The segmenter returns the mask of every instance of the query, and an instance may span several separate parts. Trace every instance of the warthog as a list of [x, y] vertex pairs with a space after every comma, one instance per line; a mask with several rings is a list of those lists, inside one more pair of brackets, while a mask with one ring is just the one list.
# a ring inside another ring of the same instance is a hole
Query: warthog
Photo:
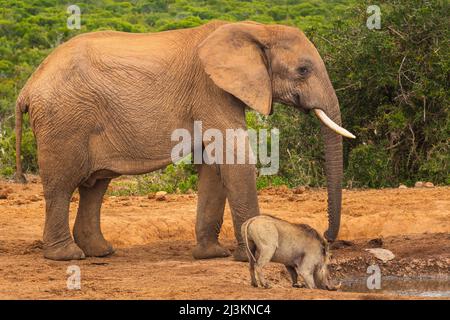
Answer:
[[251, 285], [258, 288], [257, 278], [263, 287], [270, 288], [269, 283], [265, 280], [262, 269], [267, 263], [271, 261], [284, 264], [291, 277], [293, 287], [301, 287], [298, 283], [298, 275], [302, 276], [307, 287], [311, 289], [316, 288], [331, 290], [335, 290], [339, 287], [332, 284], [331, 283], [327, 265], [329, 261], [328, 244], [318, 232], [309, 226], [304, 224], [293, 224], [271, 216], [265, 215], [259, 215], [248, 220], [241, 226], [241, 232], [246, 244], [248, 257], [250, 262]]

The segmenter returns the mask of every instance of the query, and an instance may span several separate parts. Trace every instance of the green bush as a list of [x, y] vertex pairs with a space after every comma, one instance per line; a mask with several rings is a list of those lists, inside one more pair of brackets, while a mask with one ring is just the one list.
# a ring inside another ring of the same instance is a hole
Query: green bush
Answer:
[[[448, 1], [401, 1], [379, 1], [382, 15], [382, 26], [380, 30], [369, 30], [366, 26], [367, 4], [360, 4], [351, 8], [344, 14], [325, 25], [313, 25], [306, 28], [306, 32], [315, 44], [324, 59], [330, 76], [339, 98], [344, 126], [358, 137], [354, 140], [344, 139], [344, 159], [349, 185], [354, 181], [357, 185], [371, 187], [394, 186], [401, 182], [411, 184], [417, 180], [430, 180], [438, 184], [449, 184], [448, 153], [448, 139], [450, 135], [449, 94], [450, 75]], [[312, 142], [320, 132], [315, 124], [309, 125], [287, 109], [282, 109], [269, 121], [280, 128], [282, 144], [280, 150], [282, 161], [281, 175], [289, 180], [313, 184], [323, 184], [323, 161], [320, 143]], [[362, 160], [359, 164], [352, 163], [355, 158]], [[304, 131], [305, 125], [311, 127]], [[300, 151], [292, 157], [294, 151]]]
[[279, 128], [280, 132], [280, 164], [279, 174], [283, 179], [287, 181], [287, 185], [294, 187], [300, 185], [319, 186], [324, 184], [324, 171], [323, 167], [324, 163], [322, 148], [323, 144], [320, 134], [320, 129], [317, 118], [307, 116], [295, 109], [281, 105], [275, 105], [274, 110], [274, 114], [267, 119], [270, 127]]
[[378, 188], [384, 186], [392, 186], [392, 176], [389, 155], [383, 147], [372, 145], [366, 145], [362, 144], [352, 149], [349, 155], [349, 165], [346, 171], [347, 180], [349, 185], [353, 187], [365, 187]]
[[446, 184], [450, 186], [450, 142], [446, 141], [435, 146], [430, 150], [426, 159], [422, 164], [419, 169], [419, 175], [423, 180], [442, 181]]
[[[372, 144], [389, 150], [390, 165], [380, 175], [384, 177], [393, 176], [393, 181], [387, 180], [381, 183], [385, 185], [422, 179], [431, 180], [435, 183], [445, 183], [445, 165], [442, 161], [433, 163], [441, 167], [433, 169], [441, 173], [426, 177], [420, 169], [432, 156], [432, 151], [447, 141], [450, 134], [449, 111], [449, 91], [444, 88], [449, 88], [449, 53], [448, 2], [442, 1], [381, 1], [382, 23], [382, 30], [370, 30], [351, 23], [342, 32], [329, 34], [328, 40], [339, 47], [326, 46], [330, 75], [334, 82], [342, 106], [344, 123], [359, 136], [356, 141], [347, 141], [349, 150], [362, 143]], [[358, 17], [356, 21], [364, 22], [366, 17], [365, 6], [358, 6], [354, 12]]]
[[[244, 0], [183, 0], [129, 1], [111, 0], [80, 1], [82, 25], [81, 31], [66, 29], [67, 1], [36, 0], [30, 1], [0, 0], [0, 161], [0, 175], [11, 176], [15, 167], [14, 107], [17, 94], [33, 71], [55, 46], [80, 33], [108, 29], [136, 32], [145, 32], [197, 26], [213, 19], [236, 21], [251, 19], [266, 23], [278, 23], [300, 27], [314, 43], [323, 57], [340, 101], [344, 126], [358, 136], [354, 142], [344, 138], [344, 156], [347, 184], [372, 187], [393, 186], [401, 182], [411, 184], [417, 180], [430, 180], [437, 184], [450, 184], [449, 155], [450, 117], [449, 113], [450, 61], [448, 15], [448, 1], [423, 1], [415, 0], [377, 1], [382, 13], [380, 30], [369, 30], [366, 25], [368, 3], [351, 0]], [[248, 126], [254, 128], [280, 128], [280, 170], [278, 176], [258, 178], [258, 187], [281, 184], [321, 186], [325, 184], [323, 152], [318, 120], [277, 104], [273, 117], [263, 117], [254, 113], [247, 113]], [[166, 170], [136, 178], [132, 192], [147, 192], [158, 189], [173, 191], [195, 188], [196, 177], [192, 167], [170, 166]], [[27, 120], [25, 120], [22, 153], [24, 169], [30, 172], [37, 172], [36, 146]]]
[[[15, 171], [15, 159], [16, 155], [15, 148], [15, 143], [16, 139], [15, 134], [10, 127], [5, 130], [0, 127], [0, 176], [12, 177]], [[24, 128], [22, 136], [22, 165], [25, 172], [37, 172], [38, 168], [37, 163], [36, 144], [34, 136], [27, 124]], [[24, 120], [28, 122], [28, 115], [25, 115]], [[13, 120], [10, 117], [8, 121]]]
[[165, 191], [169, 193], [184, 193], [197, 190], [197, 185], [198, 177], [194, 165], [181, 162], [177, 164], [172, 164], [162, 170], [143, 175], [137, 176], [124, 180], [113, 181], [112, 186], [108, 192], [111, 195], [140, 195], [152, 193], [160, 191]]
[[257, 189], [259, 190], [274, 186], [280, 186], [284, 185], [289, 186], [289, 181], [285, 178], [281, 176], [275, 175], [267, 176], [269, 175], [262, 175], [264, 176], [259, 176], [256, 183], [257, 185]]

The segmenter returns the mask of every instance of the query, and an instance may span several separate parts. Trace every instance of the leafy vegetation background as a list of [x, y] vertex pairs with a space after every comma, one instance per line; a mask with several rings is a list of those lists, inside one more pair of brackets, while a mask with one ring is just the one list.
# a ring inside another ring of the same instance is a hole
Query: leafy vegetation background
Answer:
[[[14, 113], [15, 99], [26, 80], [43, 59], [59, 44], [80, 33], [110, 29], [129, 32], [150, 32], [198, 26], [212, 19], [233, 21], [250, 20], [266, 23], [277, 23], [296, 26], [302, 29], [315, 44], [324, 59], [341, 104], [344, 126], [357, 135], [357, 140], [344, 140], [346, 185], [360, 187], [380, 187], [395, 186], [401, 183], [412, 184], [417, 180], [432, 181], [437, 184], [450, 184], [449, 53], [449, 1], [419, 1], [413, 0], [377, 1], [381, 9], [381, 30], [369, 30], [366, 26], [368, 3], [351, 0], [242, 0], [152, 0], [120, 1], [106, 0], [74, 1], [81, 9], [81, 30], [69, 30], [66, 25], [69, 3], [65, 0], [0, 0], [0, 175], [11, 176], [14, 172]], [[277, 104], [274, 115], [266, 118], [249, 111], [247, 118], [250, 127], [280, 128], [280, 170], [278, 175], [258, 178], [258, 188], [276, 184], [321, 186], [325, 184], [323, 164], [323, 155], [318, 120]], [[138, 177], [135, 184], [123, 189], [132, 194], [164, 189], [170, 192], [195, 189], [196, 179], [192, 165], [175, 166], [171, 165], [164, 171]], [[33, 135], [26, 120], [22, 147], [24, 168], [29, 172], [37, 172], [36, 149]]]

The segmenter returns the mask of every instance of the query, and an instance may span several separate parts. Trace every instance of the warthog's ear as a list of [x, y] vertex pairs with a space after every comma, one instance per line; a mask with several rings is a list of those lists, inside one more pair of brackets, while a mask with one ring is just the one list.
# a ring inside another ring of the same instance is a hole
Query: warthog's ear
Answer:
[[234, 23], [221, 26], [207, 37], [199, 46], [199, 56], [206, 72], [217, 86], [231, 94], [255, 110], [265, 115], [269, 115], [271, 111], [272, 101], [272, 88], [267, 57], [264, 51], [267, 46], [265, 42], [267, 39], [267, 31], [265, 25], [250, 23]]

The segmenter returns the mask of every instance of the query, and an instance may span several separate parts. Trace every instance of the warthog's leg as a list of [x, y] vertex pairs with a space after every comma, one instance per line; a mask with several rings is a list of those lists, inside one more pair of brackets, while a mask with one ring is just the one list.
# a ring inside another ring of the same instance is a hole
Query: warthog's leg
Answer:
[[253, 257], [249, 256], [249, 268], [251, 279], [251, 285], [254, 287], [258, 287], [258, 285], [255, 272], [255, 267], [256, 261], [252, 258], [256, 256], [256, 249], [254, 245], [252, 246], [250, 246], [249, 249], [253, 255]]
[[300, 288], [303, 287], [299, 284], [298, 283], [298, 276], [297, 272], [294, 267], [286, 265], [285, 266], [287, 270], [290, 275], [292, 282], [292, 286], [296, 288]]
[[315, 289], [316, 287], [313, 275], [316, 264], [316, 262], [314, 261], [307, 255], [295, 268], [298, 274], [300, 274], [303, 278], [306, 284], [307, 288], [311, 289]]
[[269, 284], [265, 279], [262, 269], [268, 262], [270, 262], [274, 254], [276, 249], [276, 245], [263, 245], [258, 247], [259, 256], [258, 254], [256, 265], [255, 264], [256, 275], [261, 285], [265, 288], [270, 288]]

